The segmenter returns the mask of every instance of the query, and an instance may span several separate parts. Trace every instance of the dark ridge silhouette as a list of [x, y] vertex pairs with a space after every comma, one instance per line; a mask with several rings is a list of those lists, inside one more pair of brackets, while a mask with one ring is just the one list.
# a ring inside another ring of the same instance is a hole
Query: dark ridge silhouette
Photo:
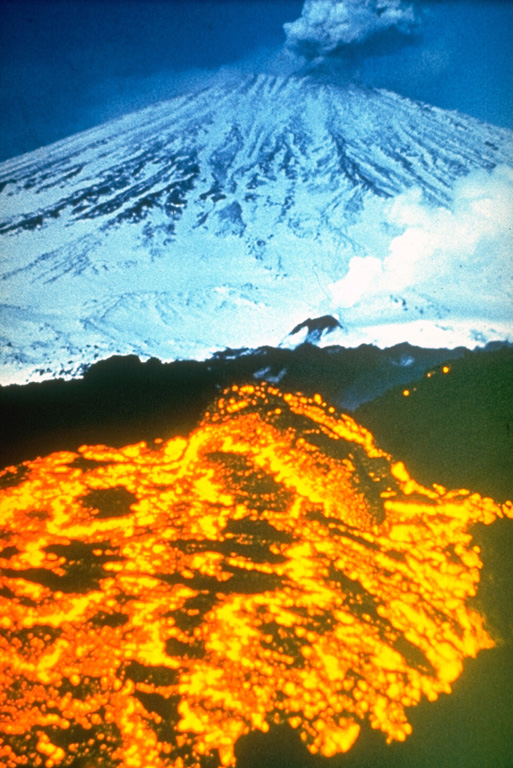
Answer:
[[401, 388], [392, 389], [377, 400], [360, 405], [352, 415], [359, 423], [371, 430], [380, 446], [394, 456], [404, 459], [412, 475], [420, 482], [429, 485], [436, 482], [448, 488], [464, 487], [492, 497], [498, 502], [513, 500], [513, 347], [504, 347], [496, 350], [470, 353], [449, 363], [449, 373], [420, 378], [410, 390], [410, 395], [405, 398]]
[[150, 442], [159, 437], [165, 439], [178, 434], [186, 435], [194, 428], [211, 402], [226, 388], [232, 385], [264, 380], [278, 382], [282, 389], [312, 395], [319, 391], [329, 401], [344, 410], [351, 410], [361, 403], [378, 396], [392, 387], [415, 380], [431, 367], [467, 353], [463, 350], [425, 350], [403, 344], [384, 350], [365, 345], [355, 349], [332, 347], [321, 349], [306, 343], [293, 350], [264, 347], [256, 350], [227, 350], [204, 362], [182, 361], [165, 364], [154, 358], [142, 363], [137, 356], [114, 357], [96, 364], [87, 370], [83, 378], [70, 381], [58, 380], [0, 387], [0, 415], [3, 437], [0, 448], [0, 466], [12, 465], [57, 450], [74, 450], [82, 444], [104, 443], [115, 446], [143, 440]]

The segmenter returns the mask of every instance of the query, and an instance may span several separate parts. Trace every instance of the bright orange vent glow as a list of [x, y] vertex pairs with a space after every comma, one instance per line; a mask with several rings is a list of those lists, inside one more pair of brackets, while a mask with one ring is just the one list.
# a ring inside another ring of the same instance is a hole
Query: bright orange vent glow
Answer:
[[464, 490], [422, 487], [410, 477], [405, 467], [377, 448], [370, 433], [316, 397], [283, 394], [269, 386], [230, 389], [189, 438], [116, 448], [83, 446], [77, 453], [58, 452], [4, 472], [0, 508], [3, 578], [0, 599], [0, 763], [5, 766], [70, 766], [80, 757], [80, 766], [136, 768], [191, 768], [216, 753], [222, 766], [235, 766], [234, 744], [241, 735], [287, 721], [299, 731], [310, 752], [329, 756], [351, 749], [365, 717], [390, 740], [404, 740], [412, 730], [404, 711], [424, 697], [434, 701], [461, 674], [463, 659], [493, 645], [480, 616], [466, 605], [476, 591], [482, 563], [468, 531], [477, 520], [488, 524], [501, 515], [513, 516], [512, 503], [502, 506]]

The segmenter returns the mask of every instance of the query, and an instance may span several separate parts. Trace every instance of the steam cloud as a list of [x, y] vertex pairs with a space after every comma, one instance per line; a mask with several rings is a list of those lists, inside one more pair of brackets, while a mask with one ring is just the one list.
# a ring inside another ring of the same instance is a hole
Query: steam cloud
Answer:
[[[410, 190], [385, 204], [384, 219], [394, 230], [393, 235], [376, 240], [373, 255], [352, 258], [346, 276], [330, 286], [332, 298], [338, 307], [349, 308], [378, 297], [398, 293], [405, 295], [412, 291], [445, 303], [469, 318], [478, 314], [481, 306], [494, 316], [507, 322], [511, 320], [511, 303], [513, 295], [513, 273], [511, 257], [513, 245], [513, 169], [502, 165], [490, 173], [483, 171], [473, 172], [456, 184], [450, 208], [431, 206], [423, 202], [420, 190]], [[368, 209], [363, 214], [361, 225], [366, 226], [364, 218], [374, 218], [377, 211]]]
[[419, 21], [413, 5], [402, 0], [305, 0], [300, 19], [284, 25], [287, 40], [286, 45], [289, 49], [310, 59], [331, 55], [348, 46], [355, 47], [364, 43], [369, 39], [387, 33], [398, 33], [405, 36], [415, 33], [419, 26]]

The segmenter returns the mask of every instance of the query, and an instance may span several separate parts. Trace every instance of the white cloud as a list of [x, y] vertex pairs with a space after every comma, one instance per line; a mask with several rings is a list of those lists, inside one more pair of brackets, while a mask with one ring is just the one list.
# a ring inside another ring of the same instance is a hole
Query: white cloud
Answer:
[[371, 37], [390, 30], [394, 30], [407, 35], [415, 31], [418, 26], [418, 20], [412, 4], [397, 0], [305, 0], [301, 17], [293, 22], [284, 25], [288, 47], [310, 58], [329, 55], [343, 46], [361, 44]]
[[[488, 313], [507, 322], [513, 320], [513, 169], [502, 165], [490, 173], [483, 171], [473, 172], [454, 186], [452, 203], [449, 209], [425, 204], [419, 190], [411, 190], [384, 204], [381, 227], [393, 229], [386, 245], [382, 242], [381, 252], [351, 259], [348, 271], [344, 278], [331, 285], [330, 292], [336, 306], [346, 308], [373, 303], [381, 296], [417, 294], [436, 304], [442, 303], [453, 311], [470, 318]], [[375, 210], [372, 219], [363, 215], [369, 226], [376, 226]]]

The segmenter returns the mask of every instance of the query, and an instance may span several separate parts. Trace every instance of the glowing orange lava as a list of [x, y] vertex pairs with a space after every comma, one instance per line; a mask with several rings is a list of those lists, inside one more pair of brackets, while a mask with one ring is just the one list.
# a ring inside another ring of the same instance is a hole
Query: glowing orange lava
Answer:
[[187, 440], [181, 438], [115, 449], [99, 445], [53, 454], [5, 471], [0, 499], [2, 588], [0, 594], [0, 760], [4, 766], [71, 766], [74, 761], [97, 768], [193, 768], [211, 753], [225, 766], [235, 766], [234, 745], [240, 735], [286, 721], [298, 729], [310, 752], [329, 756], [351, 749], [365, 717], [390, 740], [404, 740], [412, 730], [404, 711], [424, 697], [434, 701], [461, 674], [463, 659], [493, 645], [480, 616], [466, 604], [476, 591], [481, 565], [478, 547], [471, 545], [470, 525], [513, 515], [511, 502], [502, 507], [469, 491], [419, 486], [403, 466], [375, 446], [370, 433], [325, 404], [320, 396], [310, 399], [265, 386], [232, 388]]

